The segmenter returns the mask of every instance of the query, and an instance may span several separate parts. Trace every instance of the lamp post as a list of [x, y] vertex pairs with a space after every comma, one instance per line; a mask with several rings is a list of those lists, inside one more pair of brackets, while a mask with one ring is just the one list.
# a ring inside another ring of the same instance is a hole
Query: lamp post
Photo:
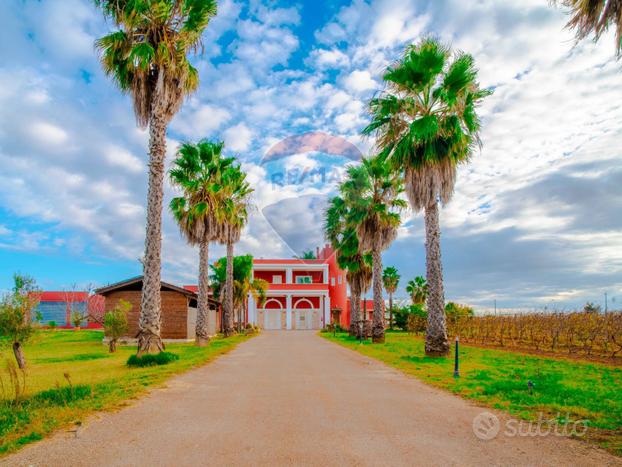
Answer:
[[460, 377], [459, 370], [459, 338], [457, 335], [455, 338], [455, 360], [454, 371], [453, 375], [455, 379]]

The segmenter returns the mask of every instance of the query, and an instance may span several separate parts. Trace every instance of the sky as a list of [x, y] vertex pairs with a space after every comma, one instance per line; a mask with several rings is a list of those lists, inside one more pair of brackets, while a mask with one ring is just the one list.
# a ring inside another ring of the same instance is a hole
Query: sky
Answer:
[[[225, 140], [227, 153], [239, 158], [254, 188], [252, 216], [235, 251], [265, 258], [288, 257], [323, 244], [322, 221], [324, 206], [356, 153], [370, 155], [375, 142], [359, 134], [368, 121], [366, 102], [383, 87], [382, 73], [407, 45], [432, 35], [475, 57], [481, 86], [495, 91], [481, 106], [482, 144], [469, 165], [460, 167], [454, 198], [441, 212], [442, 248], [446, 298], [485, 310], [495, 306], [508, 309], [574, 309], [589, 301], [603, 305], [605, 292], [612, 308], [622, 299], [622, 109], [620, 104], [621, 62], [615, 61], [613, 36], [575, 43], [572, 32], [564, 28], [567, 16], [544, 0], [509, 2], [502, 0], [392, 0], [301, 2], [220, 0], [217, 14], [203, 35], [204, 51], [191, 59], [200, 72], [201, 84], [169, 125], [167, 148], [169, 165], [180, 142], [204, 138]], [[113, 29], [90, 0], [6, 0], [0, 20], [0, 289], [7, 289], [16, 270], [34, 276], [42, 289], [58, 290], [111, 283], [142, 273], [147, 176], [147, 132], [136, 126], [130, 102], [101, 71], [93, 41]], [[425, 272], [423, 214], [407, 211], [397, 239], [383, 255], [383, 264], [397, 266], [403, 279], [397, 296], [405, 297], [405, 282]], [[186, 244], [165, 207], [163, 229], [163, 279], [180, 284], [197, 283], [198, 251]], [[302, 135], [313, 135], [357, 148], [348, 154], [294, 145], [277, 157], [268, 157], [279, 142]], [[213, 260], [223, 255], [223, 247], [213, 244], [209, 252]], [[166, 183], [164, 206], [176, 192]]]

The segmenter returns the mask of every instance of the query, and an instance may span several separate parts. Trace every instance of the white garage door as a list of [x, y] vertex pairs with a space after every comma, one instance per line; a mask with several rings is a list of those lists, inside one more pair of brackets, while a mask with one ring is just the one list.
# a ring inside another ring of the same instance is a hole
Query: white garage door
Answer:
[[295, 310], [296, 320], [296, 329], [303, 330], [307, 330], [316, 329], [320, 327], [314, 321], [314, 311], [317, 316], [317, 311], [310, 309], [301, 309]]
[[270, 330], [271, 329], [281, 329], [281, 309], [267, 309], [264, 313], [264, 329]]

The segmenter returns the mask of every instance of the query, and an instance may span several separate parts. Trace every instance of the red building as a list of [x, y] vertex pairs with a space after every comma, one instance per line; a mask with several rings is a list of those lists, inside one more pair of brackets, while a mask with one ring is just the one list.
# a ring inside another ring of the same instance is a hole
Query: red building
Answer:
[[41, 324], [48, 325], [52, 322], [61, 327], [72, 327], [72, 313], [78, 313], [86, 318], [81, 327], [101, 327], [101, 319], [103, 318], [104, 300], [100, 295], [91, 295], [85, 291], [44, 291], [39, 293], [39, 302], [36, 311], [40, 313], [41, 317]]
[[251, 295], [249, 298], [248, 321], [266, 329], [320, 329], [331, 322], [331, 312], [339, 315], [339, 323], [346, 328], [349, 322], [349, 307], [345, 272], [338, 267], [335, 254], [327, 244], [323, 249], [317, 249], [317, 259], [312, 260], [294, 259], [254, 259], [253, 277], [266, 280], [269, 284], [267, 298], [261, 307], [256, 304]]

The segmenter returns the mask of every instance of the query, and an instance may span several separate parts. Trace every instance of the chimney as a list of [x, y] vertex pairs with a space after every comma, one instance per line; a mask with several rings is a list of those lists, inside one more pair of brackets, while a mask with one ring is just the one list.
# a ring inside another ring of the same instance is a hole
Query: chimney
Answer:
[[320, 257], [320, 251], [319, 246], [316, 246], [316, 258], [319, 259]]

